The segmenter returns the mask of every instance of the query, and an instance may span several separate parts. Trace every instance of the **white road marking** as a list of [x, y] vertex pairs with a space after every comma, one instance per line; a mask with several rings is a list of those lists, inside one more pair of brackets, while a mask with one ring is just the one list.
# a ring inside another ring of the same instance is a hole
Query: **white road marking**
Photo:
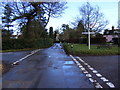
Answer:
[[80, 64], [79, 68], [83, 68], [82, 64], [81, 66]]
[[95, 83], [97, 81], [93, 79], [94, 78], [89, 78], [90, 82]]
[[76, 64], [80, 64], [77, 60], [76, 62], [75, 60]]
[[92, 75], [90, 74], [86, 74], [87, 77], [92, 77]]
[[98, 73], [97, 72], [96, 76], [101, 77], [102, 77], [102, 75]]
[[80, 57], [76, 57], [82, 62], [85, 63], [85, 61], [83, 61]]
[[110, 82], [105, 83], [111, 88], [115, 88], [114, 84]]
[[76, 64], [79, 66], [82, 64], [78, 63]]
[[86, 69], [82, 67], [81, 70], [85, 70]]
[[[111, 88], [115, 88], [114, 84], [110, 82], [107, 81], [110, 81], [104, 77], [102, 77], [102, 75], [97, 72], [99, 71], [97, 71], [89, 65], [86, 63], [85, 64], [85, 60], [84, 62], [80, 57], [75, 57], [79, 59], [79, 61], [80, 61], [85, 65], [94, 73], [95, 73], [95, 75], [105, 82], [107, 82], [106, 84]], [[87, 72], [89, 71], [86, 71], [84, 67], [78, 62], [77, 63], [77, 64], [82, 71], [83, 69], [83, 73], [86, 74], [86, 75], [89, 79], [91, 82], [95, 82], [96, 85], [94, 86], [97, 88], [103, 88], [97, 81], [92, 78], [91, 79], [92, 75]], [[78, 61], [71, 55], [70, 55], [75, 62]]]
[[89, 74], [87, 73], [89, 72], [85, 71], [82, 73]]
[[98, 73], [99, 72], [95, 70], [91, 71], [94, 73]]
[[36, 50], [35, 50], [30, 53], [32, 54], [29, 54], [22, 58], [12, 63], [12, 65], [14, 65], [25, 59], [30, 56], [39, 51], [40, 49]]
[[83, 64], [87, 65], [89, 64], [85, 63]]
[[75, 61], [76, 61], [76, 59], [72, 59]]
[[94, 68], [89, 68], [90, 70], [94, 70]]
[[95, 87], [98, 88], [104, 88], [98, 83], [94, 83], [96, 84]]
[[86, 66], [89, 68], [91, 68], [91, 66], [89, 65]]
[[99, 78], [105, 82], [110, 81], [104, 77]]

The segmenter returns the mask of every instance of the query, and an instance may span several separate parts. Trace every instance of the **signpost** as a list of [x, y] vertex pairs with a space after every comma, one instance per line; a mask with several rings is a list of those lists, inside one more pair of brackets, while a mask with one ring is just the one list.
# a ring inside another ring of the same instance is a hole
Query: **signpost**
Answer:
[[95, 34], [95, 32], [90, 32], [90, 30], [87, 31], [89, 32], [82, 32], [82, 34], [88, 34], [88, 48], [90, 51], [90, 34]]

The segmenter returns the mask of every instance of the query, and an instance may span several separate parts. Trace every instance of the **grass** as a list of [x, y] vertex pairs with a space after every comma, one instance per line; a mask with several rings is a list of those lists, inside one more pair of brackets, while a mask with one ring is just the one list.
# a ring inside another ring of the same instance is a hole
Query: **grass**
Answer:
[[68, 54], [81, 55], [120, 55], [120, 52], [117, 50], [119, 49], [117, 45], [113, 45], [111, 49], [107, 48], [103, 48], [97, 49], [97, 46], [99, 45], [91, 45], [91, 49], [89, 50], [87, 45], [85, 44], [73, 44], [73, 48], [71, 48], [71, 44], [64, 43], [63, 45], [65, 50]]

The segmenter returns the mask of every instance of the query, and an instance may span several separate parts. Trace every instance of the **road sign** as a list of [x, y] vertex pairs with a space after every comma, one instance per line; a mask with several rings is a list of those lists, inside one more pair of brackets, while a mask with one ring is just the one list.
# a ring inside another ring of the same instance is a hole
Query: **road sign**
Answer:
[[82, 32], [82, 34], [84, 34], [88, 35], [88, 47], [90, 51], [90, 34], [95, 34], [95, 32], [90, 32], [88, 29], [88, 32]]
[[[88, 34], [88, 32], [82, 32], [82, 34]], [[95, 34], [95, 32], [90, 32], [90, 34]]]

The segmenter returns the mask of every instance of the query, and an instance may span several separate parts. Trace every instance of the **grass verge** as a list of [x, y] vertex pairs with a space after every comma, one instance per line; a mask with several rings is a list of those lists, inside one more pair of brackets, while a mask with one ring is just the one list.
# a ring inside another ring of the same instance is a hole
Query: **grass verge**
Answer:
[[[113, 45], [111, 49], [107, 48], [103, 48], [97, 49], [97, 46], [99, 45], [91, 45], [91, 49], [89, 50], [87, 45], [85, 44], [70, 44], [64, 43], [63, 45], [65, 50], [67, 54], [80, 55], [84, 55], [82, 56], [87, 55], [120, 55], [119, 49], [117, 45]], [[71, 48], [71, 45], [73, 45], [73, 48]]]

